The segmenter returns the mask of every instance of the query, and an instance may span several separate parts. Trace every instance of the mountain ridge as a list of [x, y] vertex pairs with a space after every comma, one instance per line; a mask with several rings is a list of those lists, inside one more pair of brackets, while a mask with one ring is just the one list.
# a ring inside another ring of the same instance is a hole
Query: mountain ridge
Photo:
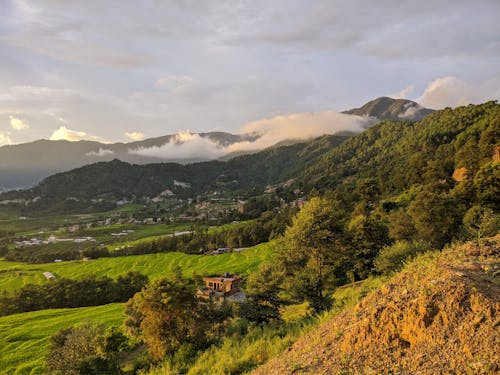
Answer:
[[[193, 147], [193, 155], [164, 156], [158, 149], [169, 143], [184, 143], [179, 134], [171, 134], [138, 141], [128, 142], [106, 143], [85, 140], [74, 142], [63, 140], [41, 140], [15, 145], [5, 145], [0, 147], [0, 191], [31, 187], [47, 176], [101, 161], [110, 161], [116, 158], [134, 164], [143, 164], [167, 162], [184, 164], [212, 160], [228, 160], [233, 157], [257, 152], [242, 150], [221, 155], [201, 155], [202, 150]], [[419, 107], [417, 103], [405, 100], [398, 100], [387, 98], [378, 98], [357, 109], [348, 110], [343, 113], [362, 116], [369, 116], [382, 120], [400, 118], [405, 112]], [[214, 143], [214, 149], [227, 147], [239, 142], [254, 142], [261, 136], [257, 134], [235, 134], [218, 131], [200, 133], [185, 133], [191, 136], [196, 136]], [[433, 110], [419, 109], [416, 113], [418, 117], [406, 116], [408, 120], [420, 119], [421, 115], [429, 113]], [[300, 143], [305, 140], [289, 139], [285, 138], [276, 145]], [[378, 112], [371, 109], [373, 107], [378, 108]]]

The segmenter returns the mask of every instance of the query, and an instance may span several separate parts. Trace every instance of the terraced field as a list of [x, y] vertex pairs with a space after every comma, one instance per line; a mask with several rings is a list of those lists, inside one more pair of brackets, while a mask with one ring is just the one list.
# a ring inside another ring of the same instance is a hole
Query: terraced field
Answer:
[[113, 258], [103, 258], [87, 261], [73, 261], [58, 263], [36, 264], [28, 264], [16, 262], [11, 262], [0, 260], [0, 290], [13, 291], [29, 283], [42, 284], [47, 282], [42, 273], [46, 271], [53, 273], [56, 277], [79, 278], [90, 275], [98, 277], [105, 276], [115, 278], [130, 271], [137, 271], [147, 275], [150, 279], [160, 276], [167, 276], [176, 266], [180, 266], [187, 277], [192, 276], [193, 272], [200, 274], [207, 274], [227, 272], [245, 274], [255, 269], [262, 261], [270, 258], [272, 244], [265, 243], [237, 253], [229, 253], [215, 256], [203, 255], [190, 255], [178, 252], [119, 257]]
[[44, 374], [44, 359], [48, 352], [49, 338], [56, 332], [63, 328], [87, 321], [103, 323], [109, 326], [121, 324], [124, 318], [124, 304], [115, 303], [101, 306], [69, 309], [53, 309], [17, 314], [4, 317], [0, 317], [0, 374]]

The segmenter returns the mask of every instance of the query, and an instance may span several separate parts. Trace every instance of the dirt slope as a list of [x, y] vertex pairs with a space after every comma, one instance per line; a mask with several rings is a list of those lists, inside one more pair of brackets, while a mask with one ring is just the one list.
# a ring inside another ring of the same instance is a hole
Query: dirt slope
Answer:
[[445, 250], [441, 253], [426, 254], [413, 263], [379, 290], [366, 297], [353, 309], [329, 321], [298, 341], [282, 355], [256, 370], [254, 374], [442, 374], [500, 374], [500, 319], [498, 315], [500, 308], [500, 234], [480, 246], [470, 243]]

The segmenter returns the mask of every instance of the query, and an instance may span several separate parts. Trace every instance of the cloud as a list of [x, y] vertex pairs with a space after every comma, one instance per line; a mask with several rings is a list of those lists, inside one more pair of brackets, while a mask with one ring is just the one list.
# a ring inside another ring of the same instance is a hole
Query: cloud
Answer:
[[12, 141], [9, 135], [5, 133], [0, 132], [0, 146], [7, 145], [11, 144], [12, 142]]
[[284, 140], [303, 140], [308, 139], [326, 134], [333, 134], [341, 132], [351, 132], [358, 133], [362, 131], [373, 124], [376, 120], [368, 118], [340, 113], [335, 111], [322, 111], [318, 112], [298, 113], [277, 116], [248, 123], [241, 129], [245, 133], [261, 135], [255, 142], [246, 141], [233, 144], [226, 149], [230, 152], [254, 150], [266, 148]]
[[413, 119], [417, 117], [418, 112], [419, 112], [425, 107], [423, 107], [417, 103], [416, 105], [413, 105], [413, 103], [409, 102], [404, 105], [406, 109], [404, 113], [398, 115], [399, 118], [404, 119]]
[[74, 142], [76, 141], [87, 140], [108, 143], [99, 137], [90, 135], [82, 131], [78, 131], [70, 129], [65, 126], [62, 126], [55, 130], [50, 137], [50, 140], [65, 140]]
[[500, 100], [500, 76], [493, 77], [473, 85], [465, 81], [454, 76], [447, 76], [438, 78], [429, 83], [421, 96], [417, 100], [422, 106], [437, 109], [441, 109], [445, 107], [454, 107], [471, 104], [476, 104], [491, 100]]
[[20, 131], [21, 130], [27, 129], [30, 127], [22, 120], [11, 115], [9, 116], [10, 122], [10, 124], [13, 129], [16, 130]]
[[132, 132], [126, 132], [125, 135], [126, 138], [132, 141], [138, 141], [143, 140], [145, 136], [144, 133], [136, 131]]
[[385, 95], [387, 96], [394, 99], [405, 99], [407, 98], [409, 93], [410, 93], [414, 90], [414, 86], [412, 85], [410, 85], [397, 92], [390, 94]]
[[180, 132], [169, 142], [159, 147], [141, 148], [129, 150], [129, 154], [172, 159], [213, 159], [221, 157], [229, 153], [244, 151], [253, 151], [262, 149], [272, 146], [281, 141], [288, 140], [304, 140], [327, 134], [333, 134], [345, 131], [358, 133], [374, 123], [374, 119], [344, 114], [333, 111], [322, 111], [313, 113], [297, 113], [277, 116], [248, 123], [241, 128], [240, 133], [256, 135], [259, 137], [254, 141], [243, 141], [234, 143], [224, 147], [208, 138], [202, 137], [198, 134], [188, 131]]
[[436, 109], [440, 109], [448, 106], [453, 107], [470, 104], [471, 100], [469, 96], [470, 92], [470, 89], [466, 83], [453, 76], [447, 76], [436, 79], [430, 83], [429, 83], [424, 92], [417, 100], [422, 106]]
[[202, 137], [196, 133], [192, 133], [188, 130], [179, 132], [178, 132], [171, 141], [160, 146], [155, 146], [148, 148], [140, 148], [129, 150], [130, 155], [131, 154], [168, 159], [214, 159], [224, 155], [228, 152], [216, 143], [208, 138]]
[[87, 153], [86, 152], [86, 156], [98, 156], [100, 157], [105, 156], [112, 155], [115, 153], [111, 150], [102, 148], [99, 148], [98, 151], [91, 151]]
[[187, 76], [183, 75], [178, 76], [174, 75], [169, 75], [158, 79], [155, 83], [155, 87], [160, 89], [181, 90], [186, 88], [192, 85], [194, 81], [192, 77]]

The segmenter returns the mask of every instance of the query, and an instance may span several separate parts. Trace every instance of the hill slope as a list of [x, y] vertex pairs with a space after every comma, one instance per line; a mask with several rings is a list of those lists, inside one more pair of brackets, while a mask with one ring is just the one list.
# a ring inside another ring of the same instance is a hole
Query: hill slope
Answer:
[[[42, 140], [16, 145], [7, 145], [0, 147], [0, 190], [32, 186], [43, 178], [55, 173], [61, 172], [93, 163], [104, 161], [109, 161], [116, 158], [126, 162], [140, 164], [164, 162], [173, 162], [186, 163], [212, 159], [206, 156], [195, 155], [196, 150], [192, 156], [162, 157], [159, 152], [152, 156], [136, 151], [162, 146], [169, 143], [178, 143], [177, 134], [174, 134], [127, 143], [115, 143], [111, 144], [85, 140], [74, 142], [63, 140]], [[224, 147], [242, 141], [254, 141], [259, 136], [251, 135], [238, 135], [222, 132], [197, 133], [202, 138], [213, 143], [214, 147]]]
[[456, 169], [464, 167], [467, 171], [467, 179], [471, 181], [483, 165], [491, 161], [500, 138], [500, 105], [493, 101], [487, 103], [437, 111], [418, 122], [396, 121], [384, 121], [345, 142], [338, 147], [327, 152], [313, 165], [304, 172], [299, 179], [302, 189], [309, 190], [313, 187], [319, 189], [331, 189], [340, 186], [354, 186], [359, 179], [370, 178], [376, 179], [380, 189], [385, 196], [400, 192], [415, 184], [432, 183], [442, 180], [448, 185], [453, 184], [453, 174]]
[[336, 374], [357, 373], [361, 374], [432, 373], [491, 374], [499, 370], [500, 356], [498, 349], [500, 342], [498, 314], [500, 310], [500, 282], [498, 278], [500, 263], [500, 234], [479, 247], [471, 243], [447, 249], [440, 253], [429, 253], [420, 257], [379, 290], [366, 297], [355, 307], [327, 322], [299, 340], [283, 354], [256, 370], [253, 374]]
[[[299, 174], [301, 170], [313, 164], [319, 156], [337, 146], [350, 137], [349, 135], [334, 135], [321, 137], [309, 142], [267, 149], [258, 153], [236, 157], [226, 162], [214, 161], [184, 165], [172, 163], [162, 163], [142, 165], [132, 165], [118, 160], [97, 163], [48, 177], [37, 186], [29, 190], [0, 194], [0, 201], [20, 198], [30, 200], [36, 197], [42, 197], [32, 209], [38, 209], [42, 207], [57, 208], [57, 203], [74, 206], [76, 211], [93, 206], [92, 200], [101, 198], [107, 201], [115, 201], [127, 197], [153, 197], [168, 188], [181, 197], [189, 196], [194, 197], [198, 194], [216, 189], [236, 191], [240, 189], [249, 190], [256, 188], [261, 189], [267, 185], [286, 180]], [[175, 181], [188, 182], [191, 187], [176, 185]]]

